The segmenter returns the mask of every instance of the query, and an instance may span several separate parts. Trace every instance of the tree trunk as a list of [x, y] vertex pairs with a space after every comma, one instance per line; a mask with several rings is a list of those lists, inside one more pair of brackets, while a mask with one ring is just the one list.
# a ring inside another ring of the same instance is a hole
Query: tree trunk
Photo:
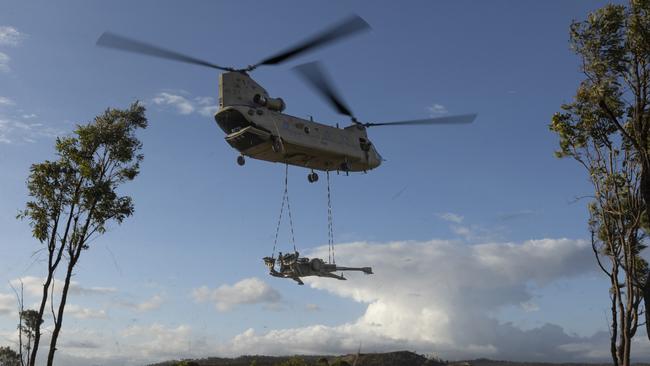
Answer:
[[[648, 156], [649, 152], [645, 152], [642, 156], [641, 173], [641, 177], [639, 186], [640, 194], [644, 202], [645, 208], [646, 219], [650, 220], [650, 156]], [[641, 289], [643, 296], [645, 311], [645, 318], [646, 336], [650, 342], [650, 273], [648, 273], [645, 279], [643, 288]]]
[[58, 312], [50, 344], [50, 348], [48, 353], [47, 366], [52, 366], [58, 338], [62, 324], [63, 317], [64, 313], [64, 309], [66, 304], [68, 292], [71, 280], [72, 272], [78, 258], [81, 247], [80, 245], [77, 250], [75, 254], [73, 252], [68, 264], [63, 290], [62, 288], [61, 299], [59, 305]]
[[[53, 270], [48, 270], [48, 275], [45, 283], [43, 286], [43, 293], [39, 309], [39, 319], [42, 319], [47, 301], [49, 292], [49, 287], [52, 281], [54, 274]], [[29, 361], [28, 364], [30, 366], [35, 366], [36, 357], [40, 340], [40, 334], [41, 336], [40, 325], [35, 329], [34, 336], [34, 340], [33, 347], [30, 353], [28, 350]]]

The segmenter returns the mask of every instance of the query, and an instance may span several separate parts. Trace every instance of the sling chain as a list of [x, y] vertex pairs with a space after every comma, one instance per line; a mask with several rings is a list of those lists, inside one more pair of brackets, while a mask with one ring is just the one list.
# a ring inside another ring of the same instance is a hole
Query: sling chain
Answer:
[[328, 259], [328, 263], [335, 264], [334, 249], [334, 243], [333, 222], [333, 218], [331, 200], [330, 177], [329, 171], [326, 172], [327, 182], [328, 218], [328, 242], [329, 248]]
[[288, 213], [290, 228], [291, 236], [294, 252], [296, 251], [295, 238], [289, 199], [288, 186], [288, 164], [285, 164], [285, 171], [284, 190], [280, 212], [277, 226], [276, 230], [274, 243], [273, 247], [272, 258], [275, 258], [275, 252], [277, 245], [278, 237], [285, 205], [286, 204]]

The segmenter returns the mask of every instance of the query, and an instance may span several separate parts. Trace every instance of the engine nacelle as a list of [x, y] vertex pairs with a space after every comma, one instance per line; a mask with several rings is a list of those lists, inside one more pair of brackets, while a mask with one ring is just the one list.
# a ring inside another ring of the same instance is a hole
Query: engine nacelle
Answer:
[[257, 104], [266, 107], [271, 110], [281, 112], [286, 108], [285, 102], [280, 98], [276, 98], [266, 97], [257, 93], [252, 100]]

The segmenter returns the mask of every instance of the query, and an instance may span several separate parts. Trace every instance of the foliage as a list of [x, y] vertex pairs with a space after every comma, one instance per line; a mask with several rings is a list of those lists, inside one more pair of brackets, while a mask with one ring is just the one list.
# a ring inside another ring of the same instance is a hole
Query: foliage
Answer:
[[196, 362], [187, 360], [182, 360], [184, 361], [180, 361], [174, 364], [174, 366], [198, 366], [200, 365]]
[[276, 366], [308, 366], [307, 362], [303, 359], [299, 357], [296, 356], [280, 363], [276, 364]]
[[20, 366], [20, 358], [19, 354], [8, 347], [0, 347], [0, 366]]
[[39, 316], [37, 311], [32, 309], [27, 309], [29, 310], [24, 310], [20, 312], [20, 316], [22, 320], [22, 331], [29, 337], [34, 335], [37, 328], [39, 328], [43, 321]]
[[[120, 185], [135, 178], [138, 174], [143, 155], [139, 153], [142, 145], [135, 135], [136, 130], [146, 128], [145, 108], [136, 102], [127, 109], [108, 109], [88, 124], [79, 125], [72, 136], [57, 138], [55, 146], [57, 159], [32, 165], [27, 185], [30, 197], [25, 209], [19, 213], [19, 218], [29, 221], [33, 236], [47, 247], [48, 255], [48, 273], [44, 286], [37, 319], [42, 319], [50, 285], [62, 257], [67, 260], [66, 275], [57, 314], [54, 314], [54, 326], [47, 363], [52, 364], [57, 341], [61, 326], [71, 277], [83, 250], [88, 249], [93, 238], [104, 233], [108, 224], [112, 222], [120, 223], [135, 212], [131, 197], [119, 195], [116, 191]], [[40, 338], [40, 322], [34, 330], [34, 345], [30, 357], [29, 365], [34, 366]]]
[[330, 365], [333, 366], [350, 366], [350, 364], [346, 361], [341, 359], [337, 359]]

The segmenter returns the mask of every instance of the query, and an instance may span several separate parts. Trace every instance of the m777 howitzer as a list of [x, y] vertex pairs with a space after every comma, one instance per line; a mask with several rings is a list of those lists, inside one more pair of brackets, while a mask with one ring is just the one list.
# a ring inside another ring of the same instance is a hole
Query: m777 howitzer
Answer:
[[316, 258], [311, 259], [304, 257], [299, 257], [298, 251], [283, 255], [279, 253], [278, 258], [279, 266], [279, 270], [275, 270], [276, 264], [276, 259], [272, 257], [264, 257], [263, 259], [270, 272], [269, 274], [275, 277], [286, 278], [291, 278], [300, 285], [304, 284], [300, 278], [310, 276], [328, 277], [340, 280], [347, 280], [342, 275], [338, 275], [332, 272], [343, 271], [360, 271], [366, 274], [373, 274], [371, 267], [343, 267], [333, 264], [325, 263], [322, 259]]

